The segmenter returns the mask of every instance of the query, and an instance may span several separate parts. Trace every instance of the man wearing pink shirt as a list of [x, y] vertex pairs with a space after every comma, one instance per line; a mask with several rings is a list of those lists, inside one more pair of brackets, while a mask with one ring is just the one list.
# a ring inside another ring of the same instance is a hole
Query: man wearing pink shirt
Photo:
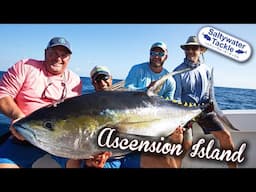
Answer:
[[[31, 59], [20, 60], [7, 70], [0, 82], [0, 111], [14, 122], [14, 121], [28, 115], [38, 109], [47, 105], [59, 102], [66, 98], [76, 96], [81, 94], [82, 87], [82, 83], [79, 76], [68, 69], [67, 67], [70, 61], [72, 51], [69, 43], [65, 38], [59, 37], [54, 37], [49, 42], [45, 51], [45, 60], [42, 61]], [[12, 134], [0, 147], [0, 168], [16, 168], [21, 167], [26, 168], [31, 167], [34, 162], [46, 154], [46, 152], [36, 147], [26, 143], [26, 142], [22, 136], [16, 132], [14, 128], [10, 125], [10, 130]], [[60, 164], [62, 158], [57, 157], [56, 159]]]

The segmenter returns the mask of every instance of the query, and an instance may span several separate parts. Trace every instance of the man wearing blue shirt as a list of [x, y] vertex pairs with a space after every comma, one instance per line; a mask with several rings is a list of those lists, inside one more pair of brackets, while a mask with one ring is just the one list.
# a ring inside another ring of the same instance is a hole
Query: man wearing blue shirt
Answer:
[[[208, 103], [210, 102], [209, 98], [210, 88], [209, 84], [212, 77], [211, 73], [212, 67], [206, 64], [200, 60], [200, 57], [207, 49], [199, 44], [198, 40], [196, 36], [190, 36], [185, 44], [182, 44], [181, 47], [184, 51], [185, 55], [184, 61], [178, 66], [173, 71], [178, 71], [189, 67], [193, 69], [191, 70], [174, 76], [176, 83], [176, 89], [174, 99], [183, 102], [202, 104], [203, 103]], [[222, 149], [229, 149], [234, 150], [234, 145], [229, 131], [224, 128], [224, 127], [218, 119], [216, 114], [212, 109], [202, 117], [197, 120], [197, 122], [203, 130], [205, 134], [213, 134], [219, 141]], [[192, 132], [191, 127], [186, 133], [186, 130], [184, 134], [190, 135], [188, 136], [184, 135], [184, 139], [183, 146], [187, 151], [192, 144]], [[227, 164], [231, 168], [235, 168], [236, 164], [231, 162]]]
[[[145, 62], [140, 64], [134, 65], [129, 72], [129, 73], [125, 80], [125, 87], [130, 89], [137, 90], [145, 90], [152, 85], [155, 81], [159, 79], [163, 76], [169, 73], [163, 66], [168, 57], [168, 52], [166, 44], [162, 42], [156, 42], [151, 46], [150, 51], [150, 55], [149, 62]], [[176, 86], [175, 79], [171, 76], [164, 82], [163, 86], [158, 94], [164, 97], [164, 98], [173, 99], [174, 94]]]
[[[150, 48], [150, 54], [149, 61], [139, 64], [134, 65], [130, 70], [125, 80], [125, 87], [129, 89], [136, 90], [140, 90], [145, 91], [154, 84], [156, 80], [158, 80], [165, 75], [169, 73], [168, 70], [163, 67], [164, 63], [168, 57], [168, 52], [166, 44], [163, 42], [155, 42]], [[131, 153], [124, 158], [122, 162], [121, 167], [130, 168], [137, 168], [138, 166], [142, 168], [175, 168], [177, 167], [175, 159], [173, 157], [152, 155], [152, 154]], [[158, 93], [158, 95], [163, 97], [163, 98], [172, 100], [174, 96], [176, 85], [174, 78], [171, 75], [164, 83], [162, 87]], [[175, 139], [175, 141], [179, 140], [182, 135], [183, 128], [179, 127], [171, 136], [171, 140]]]

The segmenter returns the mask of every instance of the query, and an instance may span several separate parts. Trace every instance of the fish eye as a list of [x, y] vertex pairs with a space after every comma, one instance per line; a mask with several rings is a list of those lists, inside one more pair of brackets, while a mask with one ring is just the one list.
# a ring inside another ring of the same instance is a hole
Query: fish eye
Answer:
[[46, 121], [43, 123], [43, 127], [44, 127], [50, 130], [53, 130], [54, 124], [50, 121]]

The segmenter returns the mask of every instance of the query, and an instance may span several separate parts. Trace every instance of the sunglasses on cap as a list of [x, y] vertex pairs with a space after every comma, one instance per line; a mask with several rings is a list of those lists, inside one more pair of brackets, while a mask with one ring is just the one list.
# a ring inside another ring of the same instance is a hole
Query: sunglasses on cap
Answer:
[[110, 77], [109, 75], [98, 75], [94, 80], [95, 82], [99, 82], [103, 80], [103, 81], [107, 81]]
[[162, 57], [166, 54], [164, 52], [150, 51], [150, 56], [157, 56]]

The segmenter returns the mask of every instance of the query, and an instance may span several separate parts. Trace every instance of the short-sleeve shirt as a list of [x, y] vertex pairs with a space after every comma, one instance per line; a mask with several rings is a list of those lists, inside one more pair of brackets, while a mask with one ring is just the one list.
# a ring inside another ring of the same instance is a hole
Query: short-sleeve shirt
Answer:
[[[43, 65], [43, 61], [36, 60], [32, 59], [25, 59], [19, 61], [7, 70], [4, 74], [0, 82], [0, 98], [7, 96], [11, 96], [15, 101], [24, 114], [27, 115], [36, 110], [42, 107], [52, 103], [59, 99], [62, 95], [64, 90], [66, 92], [66, 98], [76, 96], [81, 94], [82, 88], [82, 83], [80, 78], [78, 75], [67, 69], [65, 70], [64, 75], [53, 75], [47, 72]], [[42, 96], [44, 90], [47, 97], [43, 99]]]
[[[125, 87], [130, 89], [137, 90], [145, 90], [149, 86], [152, 81], [155, 81], [159, 79], [163, 76], [169, 73], [165, 68], [159, 73], [154, 72], [150, 69], [149, 62], [145, 62], [145, 63], [134, 65], [129, 72], [129, 73], [125, 80]], [[171, 75], [164, 83], [159, 93], [158, 94], [164, 98], [173, 99], [176, 87], [176, 83], [173, 77]]]

